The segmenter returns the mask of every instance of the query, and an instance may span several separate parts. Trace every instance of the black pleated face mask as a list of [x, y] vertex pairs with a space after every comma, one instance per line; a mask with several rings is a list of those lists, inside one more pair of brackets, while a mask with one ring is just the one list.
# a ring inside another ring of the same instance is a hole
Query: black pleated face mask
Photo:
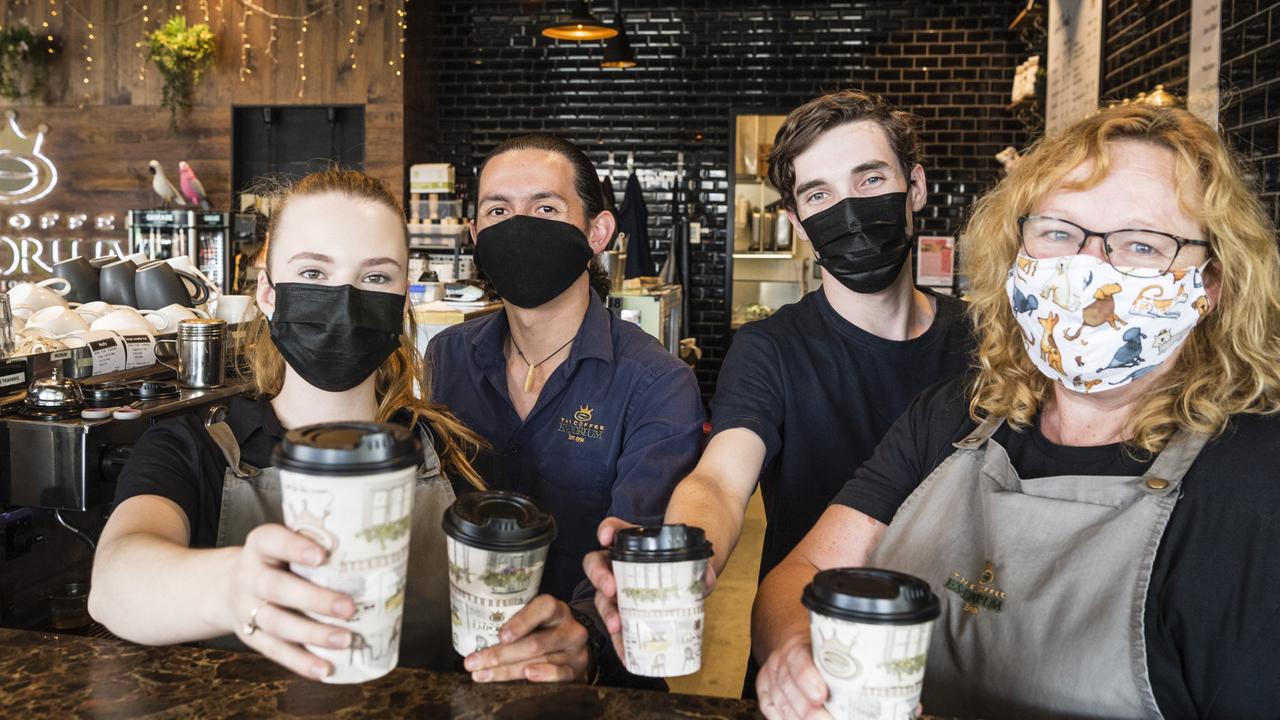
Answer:
[[567, 290], [587, 269], [588, 264], [594, 254], [583, 231], [567, 222], [517, 214], [477, 233], [476, 261], [502, 298], [521, 308], [532, 308], [545, 304]]
[[290, 367], [307, 382], [321, 390], [339, 392], [354, 388], [375, 372], [399, 346], [404, 324], [405, 295], [357, 289], [351, 285], [331, 286], [303, 283], [281, 283], [275, 285], [275, 308], [269, 323], [272, 340]]
[[871, 197], [850, 197], [800, 222], [819, 256], [818, 263], [849, 289], [859, 293], [875, 293], [884, 290], [896, 279], [911, 250], [911, 235], [906, 225], [907, 192], [898, 192]]

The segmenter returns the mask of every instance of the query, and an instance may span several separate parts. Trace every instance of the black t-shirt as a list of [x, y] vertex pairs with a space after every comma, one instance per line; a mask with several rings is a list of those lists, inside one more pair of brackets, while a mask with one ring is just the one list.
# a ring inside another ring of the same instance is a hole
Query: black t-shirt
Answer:
[[[1280, 416], [1237, 415], [1223, 435], [1207, 443], [1185, 477], [1179, 498], [1157, 551], [1145, 605], [1145, 637], [1151, 681], [1158, 704], [1167, 718], [1213, 717], [1230, 718], [1274, 717], [1280, 707], [1280, 684], [1274, 681], [1280, 662]], [[962, 378], [925, 391], [886, 435], [871, 460], [858, 469], [834, 500], [888, 524], [903, 500], [955, 449], [952, 445], [977, 427], [967, 414], [967, 381]], [[1064, 447], [1045, 439], [1037, 425], [1018, 432], [1005, 425], [992, 436], [1005, 450], [1021, 478], [1072, 475], [1142, 475], [1151, 463], [1135, 460], [1122, 444], [1088, 447]]]
[[[159, 422], [146, 431], [136, 445], [119, 478], [115, 500], [117, 505], [130, 497], [141, 495], [157, 495], [171, 500], [181, 508], [191, 524], [191, 547], [215, 547], [222, 496], [222, 483], [228, 462], [195, 414], [183, 414]], [[271, 454], [285, 432], [268, 399], [237, 396], [229, 399], [226, 421], [240, 446], [242, 462], [258, 468], [271, 466]]]
[[759, 479], [767, 518], [760, 572], [761, 579], [803, 538], [856, 467], [868, 459], [882, 436], [920, 391], [967, 369], [973, 342], [962, 301], [929, 292], [936, 301], [936, 316], [926, 333], [906, 341], [886, 340], [859, 328], [837, 314], [820, 288], [763, 320], [747, 324], [738, 331], [724, 361], [711, 405], [714, 435], [732, 428], [748, 428], [763, 440], [767, 452]]

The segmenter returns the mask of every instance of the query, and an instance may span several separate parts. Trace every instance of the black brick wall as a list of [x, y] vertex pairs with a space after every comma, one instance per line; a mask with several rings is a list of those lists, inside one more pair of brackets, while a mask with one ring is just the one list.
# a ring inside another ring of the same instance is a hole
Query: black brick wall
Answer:
[[[691, 204], [685, 215], [700, 219], [713, 233], [691, 248], [690, 329], [705, 351], [698, 375], [704, 392], [709, 394], [729, 340], [725, 261], [730, 108], [790, 108], [823, 92], [852, 86], [878, 92], [922, 115], [930, 198], [922, 225], [929, 233], [954, 233], [973, 198], [998, 178], [999, 165], [991, 156], [1007, 145], [1022, 146], [1031, 138], [1007, 108], [1014, 67], [1028, 54], [1008, 25], [1021, 3], [1016, 0], [958, 2], [939, 0], [912, 2], [781, 0], [747, 3], [728, 0], [630, 0], [622, 3], [628, 33], [641, 65], [631, 70], [600, 70], [600, 43], [569, 44], [540, 37], [538, 28], [568, 8], [570, 2], [516, 0], [442, 0], [409, 4], [412, 41], [429, 54], [410, 63], [408, 85], [415, 83], [415, 67], [428, 78], [431, 98], [419, 101], [425, 130], [408, 129], [407, 162], [453, 162], [460, 182], [474, 187], [473, 165], [501, 139], [529, 131], [552, 131], [583, 145], [603, 172], [607, 153], [615, 152], [617, 188], [621, 192], [625, 153], [634, 152], [637, 169], [674, 171], [676, 152], [685, 152]], [[651, 235], [661, 260], [671, 233], [671, 183], [654, 179], [647, 191]], [[611, 3], [597, 2], [592, 5], [603, 18], [612, 18]]]
[[[1280, 24], [1280, 0], [1225, 0], [1221, 3], [1222, 65], [1219, 122], [1237, 150], [1250, 162], [1257, 191], [1274, 218], [1280, 223]], [[1108, 0], [1106, 10], [1106, 39], [1102, 95], [1104, 99], [1135, 98], [1139, 92], [1150, 92], [1158, 83], [1180, 96], [1185, 96], [1189, 69], [1187, 57], [1190, 27], [1190, 0]]]

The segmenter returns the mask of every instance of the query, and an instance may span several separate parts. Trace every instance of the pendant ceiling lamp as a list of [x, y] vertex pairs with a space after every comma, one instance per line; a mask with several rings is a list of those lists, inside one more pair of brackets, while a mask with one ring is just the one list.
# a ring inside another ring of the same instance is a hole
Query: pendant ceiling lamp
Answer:
[[541, 31], [542, 35], [550, 38], [573, 41], [591, 41], [609, 39], [619, 34], [618, 29], [605, 24], [591, 14], [588, 2], [583, 0], [574, 3], [574, 9], [569, 17], [546, 27]]
[[614, 37], [608, 38], [605, 42], [604, 58], [601, 64], [601, 68], [628, 68], [635, 67], [637, 63], [627, 37], [622, 16], [619, 11], [616, 15], [616, 22], [615, 26], [617, 33]]

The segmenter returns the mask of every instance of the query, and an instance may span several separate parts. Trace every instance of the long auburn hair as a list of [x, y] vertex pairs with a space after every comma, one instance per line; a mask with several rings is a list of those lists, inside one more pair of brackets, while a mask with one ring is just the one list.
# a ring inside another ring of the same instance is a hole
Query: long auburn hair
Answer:
[[[427, 395], [431, 386], [429, 367], [415, 346], [416, 326], [412, 312], [406, 315], [405, 331], [400, 334], [400, 345], [376, 371], [375, 394], [379, 404], [374, 419], [385, 423], [402, 410], [411, 413], [411, 424], [416, 425], [420, 420], [428, 423], [441, 449], [440, 458], [442, 472], [458, 474], [479, 490], [486, 486], [470, 462], [484, 441], [441, 404], [432, 403]], [[335, 166], [303, 177], [281, 192], [274, 204], [267, 230], [266, 267], [270, 268], [272, 245], [270, 240], [275, 234], [284, 209], [293, 197], [335, 194], [376, 203], [387, 207], [403, 220], [404, 214], [398, 201], [383, 182], [361, 172]], [[285, 361], [270, 336], [269, 323], [255, 305], [247, 328], [245, 356], [259, 396], [272, 397], [280, 392], [284, 379]], [[407, 248], [409, 240], [406, 227], [404, 239]]]
[[[1129, 419], [1130, 448], [1158, 453], [1179, 428], [1215, 436], [1225, 429], [1231, 416], [1240, 413], [1272, 413], [1280, 410], [1280, 260], [1275, 226], [1245, 181], [1242, 166], [1215, 130], [1184, 109], [1129, 105], [1103, 110], [1053, 137], [1041, 139], [1000, 184], [978, 201], [961, 239], [971, 290], [970, 312], [978, 337], [978, 369], [969, 409], [975, 420], [987, 414], [1005, 416], [1014, 426], [1028, 426], [1052, 389], [1052, 383], [1029, 360], [1005, 290], [1007, 274], [1020, 248], [1019, 216], [1033, 212], [1042, 199], [1057, 188], [1081, 190], [1098, 185], [1109, 173], [1111, 145], [1118, 141], [1140, 141], [1171, 150], [1176, 156], [1176, 178], [1181, 208], [1205, 228], [1212, 261], [1210, 270], [1220, 278], [1221, 293], [1217, 305], [1194, 327], [1169, 371], [1147, 390]], [[1065, 186], [1062, 178], [1085, 162], [1093, 162], [1089, 176]]]

